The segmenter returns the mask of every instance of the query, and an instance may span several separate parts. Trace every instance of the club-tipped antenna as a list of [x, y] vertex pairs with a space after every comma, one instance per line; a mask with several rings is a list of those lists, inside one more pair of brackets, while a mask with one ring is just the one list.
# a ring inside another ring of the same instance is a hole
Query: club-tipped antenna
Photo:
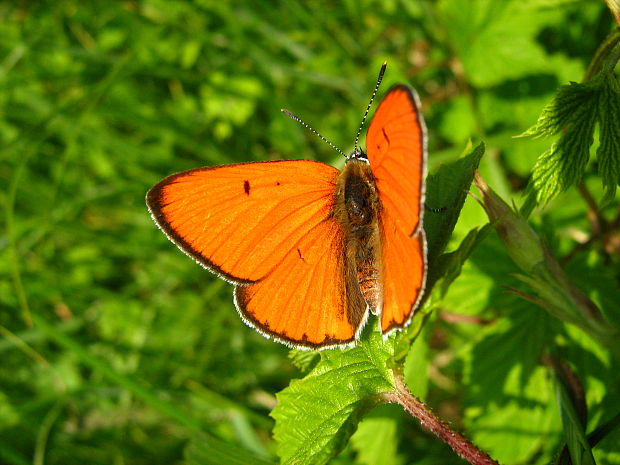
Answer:
[[291, 118], [299, 123], [316, 135], [321, 139], [346, 158], [348, 157], [344, 152], [324, 137], [300, 118], [289, 111], [285, 109], [281, 109], [281, 111]]
[[361, 123], [357, 133], [355, 141], [354, 150], [356, 153], [360, 150], [358, 146], [359, 138], [366, 119], [372, 105], [374, 99], [377, 93], [385, 72], [387, 66], [387, 62], [384, 62], [380, 70], [376, 85], [375, 87], [369, 103], [367, 107]]

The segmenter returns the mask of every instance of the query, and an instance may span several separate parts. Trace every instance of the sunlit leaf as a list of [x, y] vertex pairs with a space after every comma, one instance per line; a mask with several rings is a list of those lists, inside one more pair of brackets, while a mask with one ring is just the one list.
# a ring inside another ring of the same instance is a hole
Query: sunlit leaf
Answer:
[[529, 196], [525, 212], [529, 212], [535, 203], [543, 206], [567, 188], [580, 182], [586, 169], [590, 155], [590, 148], [594, 139], [595, 127], [598, 123], [600, 130], [600, 143], [597, 153], [599, 169], [606, 191], [606, 198], [611, 199], [620, 180], [619, 162], [620, 158], [620, 120], [618, 116], [620, 108], [620, 95], [616, 77], [611, 73], [602, 73], [586, 84], [573, 83], [561, 87], [556, 96], [544, 109], [536, 124], [522, 135], [529, 136], [547, 136], [561, 134], [560, 138], [546, 151], [539, 157], [534, 167], [529, 188]]
[[278, 404], [271, 414], [277, 420], [274, 433], [278, 446], [278, 453], [284, 464], [324, 464], [342, 449], [362, 418], [379, 400], [376, 395], [393, 389], [393, 376], [386, 363], [393, 354], [393, 338], [385, 340], [377, 330], [371, 330], [369, 337], [350, 350], [333, 349], [321, 352], [321, 360], [313, 370], [303, 379], [293, 380], [289, 386], [277, 395]]

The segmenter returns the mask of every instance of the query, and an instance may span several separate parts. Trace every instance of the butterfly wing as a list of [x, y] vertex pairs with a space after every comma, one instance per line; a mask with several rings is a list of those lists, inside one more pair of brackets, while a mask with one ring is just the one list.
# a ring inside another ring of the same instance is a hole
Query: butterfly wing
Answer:
[[294, 248], [290, 249], [279, 266], [274, 269], [268, 276], [249, 286], [238, 286], [235, 290], [235, 302], [245, 321], [262, 332], [294, 347], [307, 347], [314, 348], [347, 345], [355, 340], [367, 317], [367, 307], [358, 285], [354, 265], [346, 260], [345, 239], [341, 226], [333, 217], [329, 217], [309, 230]]
[[382, 231], [385, 238], [383, 248], [384, 282], [383, 289], [384, 301], [381, 316], [381, 328], [384, 333], [406, 326], [409, 322], [422, 297], [424, 289], [426, 276], [426, 242], [423, 228], [419, 230], [414, 236], [410, 236], [401, 229], [391, 215], [385, 213], [382, 217]]
[[418, 108], [418, 98], [413, 89], [404, 85], [396, 85], [390, 89], [380, 104], [369, 126], [366, 139], [367, 153], [384, 209], [390, 213], [402, 229], [412, 235], [419, 229], [422, 222], [424, 195], [424, 174], [426, 159], [426, 129]]
[[246, 163], [197, 169], [175, 174], [158, 183], [147, 193], [147, 204], [156, 223], [178, 247], [208, 269], [235, 283], [251, 283], [267, 275], [285, 256], [292, 246], [300, 240], [310, 228], [319, 223], [328, 215], [333, 196], [334, 180], [338, 174], [337, 169], [322, 163], [300, 160]]
[[344, 344], [353, 340], [364, 316], [365, 305], [361, 306], [359, 292], [348, 285], [350, 272], [344, 259], [342, 227], [333, 219], [333, 207], [338, 170], [328, 165], [310, 161], [285, 161], [246, 163], [193, 170], [170, 176], [151, 189], [147, 195], [147, 204], [156, 223], [178, 247], [205, 267], [236, 284], [235, 303], [245, 321], [262, 332], [294, 346], [318, 347], [328, 345]]
[[369, 126], [366, 141], [368, 158], [374, 175], [382, 206], [381, 218], [384, 292], [384, 300], [381, 319], [381, 328], [384, 333], [407, 324], [420, 301], [424, 289], [426, 273], [426, 244], [422, 223], [424, 196], [424, 175], [426, 160], [426, 140], [424, 123], [418, 108], [418, 100], [414, 90], [406, 85], [396, 85], [390, 89], [380, 104]]

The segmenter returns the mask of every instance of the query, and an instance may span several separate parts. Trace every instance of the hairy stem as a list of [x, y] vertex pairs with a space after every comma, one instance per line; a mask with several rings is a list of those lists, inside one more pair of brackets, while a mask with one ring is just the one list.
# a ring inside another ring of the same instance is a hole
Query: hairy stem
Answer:
[[446, 443], [459, 455], [473, 465], [499, 465], [489, 455], [479, 449], [462, 435], [453, 429], [446, 423], [436, 416], [425, 404], [410, 393], [405, 384], [401, 374], [394, 370], [396, 385], [395, 391], [391, 392], [386, 392], [382, 396], [386, 401], [399, 404], [409, 413], [420, 421], [422, 425]]

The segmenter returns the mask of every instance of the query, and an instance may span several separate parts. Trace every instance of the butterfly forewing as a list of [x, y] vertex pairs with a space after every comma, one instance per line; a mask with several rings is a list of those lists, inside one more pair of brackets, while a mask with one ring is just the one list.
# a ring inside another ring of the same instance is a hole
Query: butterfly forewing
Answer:
[[377, 182], [377, 186], [384, 209], [388, 210], [397, 223], [409, 234], [416, 232], [422, 222], [424, 195], [424, 174], [426, 160], [425, 129], [422, 117], [419, 113], [415, 91], [410, 87], [403, 85], [396, 85], [387, 94], [381, 102], [369, 126], [366, 141], [367, 155]]
[[171, 240], [195, 260], [233, 282], [248, 283], [261, 279], [274, 269], [305, 235], [308, 231], [329, 216], [332, 206], [335, 179], [339, 171], [328, 165], [312, 161], [293, 160], [287, 161], [247, 163], [192, 170], [170, 176], [155, 186], [147, 195], [147, 202], [154, 219]]
[[381, 102], [369, 126], [366, 142], [368, 159], [375, 178], [382, 207], [380, 218], [382, 237], [383, 287], [383, 308], [381, 316], [381, 328], [384, 333], [407, 325], [423, 294], [426, 274], [426, 242], [422, 227], [424, 194], [424, 175], [426, 160], [425, 126], [418, 109], [417, 96], [412, 88], [398, 84], [390, 90]]

